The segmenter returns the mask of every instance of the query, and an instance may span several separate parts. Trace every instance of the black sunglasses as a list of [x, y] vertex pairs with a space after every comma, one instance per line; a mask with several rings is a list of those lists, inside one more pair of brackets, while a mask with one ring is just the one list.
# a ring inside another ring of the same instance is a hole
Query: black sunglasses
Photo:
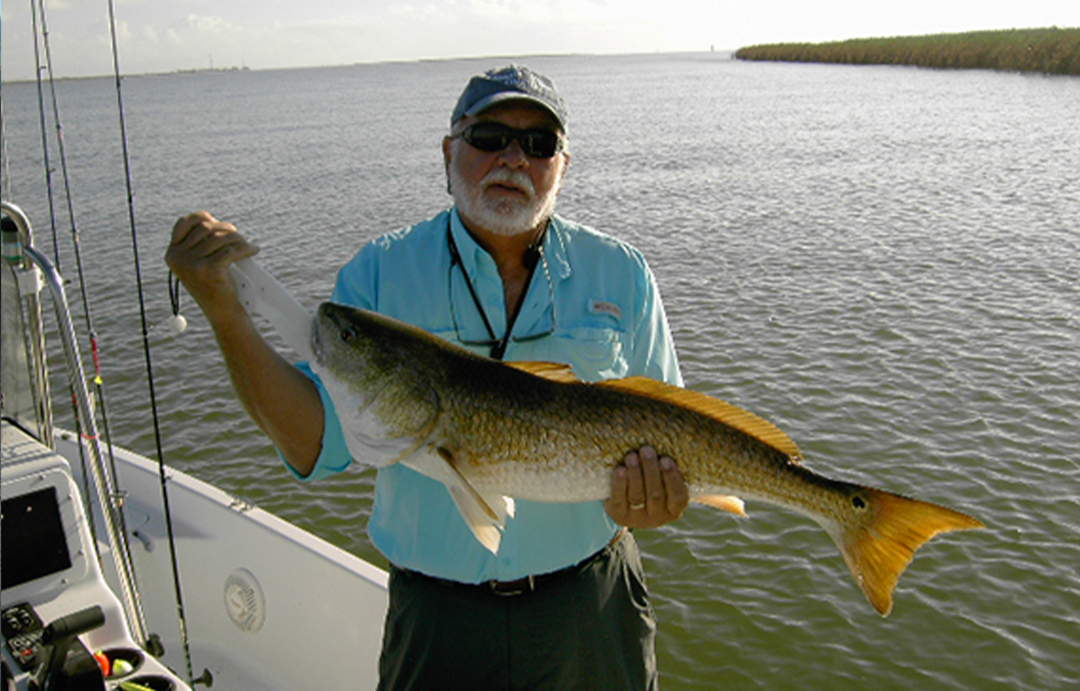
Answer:
[[491, 153], [499, 152], [507, 148], [513, 140], [517, 140], [525, 154], [534, 158], [551, 158], [562, 151], [563, 141], [559, 133], [550, 130], [539, 128], [519, 130], [497, 122], [480, 122], [467, 127], [458, 135], [476, 149]]

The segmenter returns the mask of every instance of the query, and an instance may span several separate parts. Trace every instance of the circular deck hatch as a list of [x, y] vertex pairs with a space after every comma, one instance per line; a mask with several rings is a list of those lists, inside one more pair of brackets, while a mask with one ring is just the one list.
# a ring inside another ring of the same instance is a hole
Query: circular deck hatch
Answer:
[[265, 622], [266, 612], [265, 600], [262, 588], [254, 575], [246, 569], [241, 568], [234, 571], [227, 577], [224, 588], [224, 600], [226, 611], [231, 621], [240, 629], [247, 632], [256, 632], [260, 630]]

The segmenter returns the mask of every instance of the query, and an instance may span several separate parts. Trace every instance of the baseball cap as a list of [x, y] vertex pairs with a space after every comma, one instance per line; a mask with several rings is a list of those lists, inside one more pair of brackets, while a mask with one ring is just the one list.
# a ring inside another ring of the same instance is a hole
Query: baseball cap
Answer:
[[555, 117], [562, 129], [566, 132], [569, 113], [566, 104], [556, 91], [554, 83], [547, 77], [526, 67], [512, 64], [503, 68], [493, 69], [472, 78], [459, 98], [451, 117], [451, 126], [463, 117], [477, 115], [497, 104], [511, 100], [522, 100], [535, 103], [545, 108]]

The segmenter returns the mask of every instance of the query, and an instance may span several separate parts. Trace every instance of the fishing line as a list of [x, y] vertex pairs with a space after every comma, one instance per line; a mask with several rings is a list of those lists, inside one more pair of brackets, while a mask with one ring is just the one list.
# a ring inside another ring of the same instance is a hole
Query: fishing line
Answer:
[[189, 686], [195, 685], [175, 540], [168, 489], [153, 373], [145, 299], [138, 245], [137, 227], [135, 217], [133, 187], [124, 112], [114, 5], [114, 0], [108, 0], [109, 21], [122, 153], [125, 175], [129, 223], [139, 304], [144, 357], [146, 367], [155, 443], [158, 460], [158, 470], [171, 563], [182, 647], [186, 664]]
[[[48, 205], [53, 244], [53, 260], [56, 268], [59, 272], [62, 266], [59, 251], [59, 246], [56, 226], [52, 184], [52, 170], [49, 155], [46, 115], [42, 81], [42, 66], [41, 62], [38, 20], [38, 8], [34, 0], [30, 0], [32, 24], [34, 39], [35, 72], [40, 122], [41, 139], [47, 201]], [[46, 31], [44, 24], [44, 16], [42, 16], [42, 32]]]
[[172, 315], [168, 322], [169, 329], [176, 333], [180, 333], [186, 330], [187, 326], [187, 319], [180, 313], [181, 297], [181, 282], [170, 269], [168, 280], [169, 295]]
[[[46, 15], [43, 1], [38, 5], [30, 1], [34, 42], [35, 67], [41, 146], [45, 177], [46, 197], [49, 210], [50, 227], [53, 243], [53, 262], [59, 272], [61, 265], [59, 249], [59, 236], [56, 219], [52, 178], [53, 171], [50, 159], [47, 118], [42, 76], [45, 69], [49, 70], [50, 86], [53, 86], [52, 79], [51, 54], [49, 48]], [[89, 472], [85, 446], [80, 443], [78, 447], [82, 471], [83, 488], [88, 490], [90, 486]], [[83, 499], [88, 518], [88, 526], [93, 537], [97, 538], [96, 526], [90, 506], [90, 492], [86, 491]], [[83, 431], [79, 414], [75, 411], [74, 418], [76, 432], [82, 439]], [[68, 382], [71, 405], [73, 409], [77, 408], [76, 393]], [[54, 120], [58, 127], [55, 87], [52, 91]], [[45, 68], [41, 62], [41, 49], [45, 50]], [[38, 9], [40, 9], [40, 32], [39, 27]]]
[[0, 192], [0, 196], [10, 200], [14, 200], [11, 180], [10, 161], [10, 157], [8, 151], [8, 141], [6, 129], [6, 122], [4, 112], [3, 100], [0, 96], [0, 168], [2, 172], [0, 179], [3, 188]]
[[[94, 370], [93, 382], [95, 389], [95, 399], [100, 412], [103, 433], [109, 458], [109, 467], [114, 487], [119, 487], [116, 469], [114, 449], [112, 445], [103, 380], [101, 374], [100, 357], [97, 334], [90, 308], [81, 249], [81, 236], [76, 220], [60, 112], [55, 83], [45, 4], [44, 0], [40, 0], [41, 35], [47, 73], [53, 120], [56, 130], [57, 150], [70, 229], [82, 304]], [[92, 517], [93, 513], [89, 512], [91, 533], [96, 535]], [[83, 448], [80, 444], [80, 455], [84, 461], [84, 471], [86, 466]]]

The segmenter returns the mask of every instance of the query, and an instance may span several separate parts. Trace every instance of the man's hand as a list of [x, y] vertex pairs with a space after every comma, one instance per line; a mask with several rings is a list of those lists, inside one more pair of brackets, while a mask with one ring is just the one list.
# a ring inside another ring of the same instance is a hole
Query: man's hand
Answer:
[[254, 255], [259, 249], [247, 241], [232, 224], [219, 221], [207, 212], [200, 212], [180, 218], [174, 226], [169, 247], [165, 255], [166, 263], [211, 320], [224, 311], [232, 313], [241, 308], [237, 299], [235, 288], [228, 273], [228, 266], [240, 259]]
[[324, 425], [324, 411], [318, 391], [312, 381], [278, 354], [263, 338], [240, 302], [236, 288], [229, 274], [229, 265], [258, 252], [258, 248], [247, 241], [232, 224], [220, 221], [204, 211], [179, 218], [174, 226], [165, 261], [200, 306], [212, 326], [238, 397], [256, 424], [269, 436], [290, 466], [302, 476], [311, 474], [319, 456]]
[[605, 503], [606, 511], [616, 523], [632, 528], [653, 528], [677, 519], [682, 515], [689, 503], [689, 492], [677, 467], [670, 457], [658, 458], [654, 449], [647, 446], [638, 451], [629, 453], [624, 460], [624, 464], [615, 468], [612, 475], [611, 496]]

